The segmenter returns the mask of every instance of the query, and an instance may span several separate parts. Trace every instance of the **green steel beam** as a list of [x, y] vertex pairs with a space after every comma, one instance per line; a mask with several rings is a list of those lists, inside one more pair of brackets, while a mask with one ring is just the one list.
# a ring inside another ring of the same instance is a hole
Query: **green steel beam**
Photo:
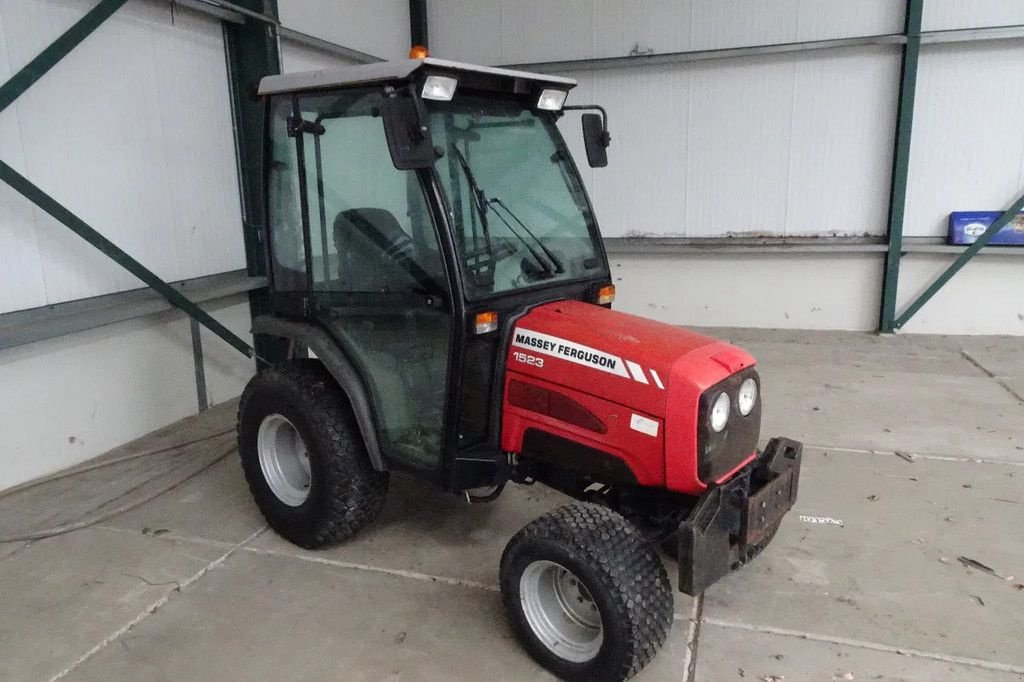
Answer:
[[921, 25], [924, 0], [907, 0], [904, 33], [906, 37], [903, 53], [891, 179], [888, 224], [888, 249], [885, 257], [879, 330], [884, 333], [892, 333], [895, 329], [894, 321], [903, 242], [904, 222], [916, 85], [921, 39]]
[[239, 351], [250, 357], [254, 357], [254, 349], [195, 304], [69, 210], [0, 159], [0, 179], [73, 232], [149, 286], [171, 303], [182, 310]]
[[425, 47], [429, 47], [429, 43], [427, 12], [427, 0], [409, 0], [410, 22], [410, 46], [420, 45]]
[[911, 317], [915, 314], [961, 269], [983, 248], [992, 240], [996, 234], [1024, 209], [1024, 195], [1022, 195], [988, 227], [980, 237], [959, 255], [957, 259], [922, 292], [893, 322], [893, 327], [897, 329], [902, 328]]
[[[262, 158], [264, 151], [264, 105], [256, 95], [260, 78], [281, 73], [276, 23], [278, 19], [277, 0], [235, 0], [231, 8], [246, 10], [246, 21], [241, 24], [223, 24], [224, 31], [241, 199], [243, 236], [248, 274], [255, 277], [267, 277], [266, 246], [264, 242], [265, 209], [262, 170]], [[260, 363], [278, 363], [288, 358], [288, 342], [282, 339], [260, 335], [253, 338]], [[269, 313], [271, 309], [269, 289], [250, 291], [250, 312], [253, 317]]]
[[0, 87], [0, 113], [4, 110], [93, 32], [128, 0], [101, 0], [96, 6], [15, 74]]

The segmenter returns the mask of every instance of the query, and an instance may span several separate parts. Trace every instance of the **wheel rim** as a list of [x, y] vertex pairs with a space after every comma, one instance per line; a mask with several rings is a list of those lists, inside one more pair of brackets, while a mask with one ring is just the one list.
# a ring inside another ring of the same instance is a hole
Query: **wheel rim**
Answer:
[[561, 658], [577, 663], [587, 662], [597, 655], [603, 642], [603, 625], [600, 612], [588, 589], [575, 574], [560, 564], [545, 560], [537, 560], [528, 565], [520, 579], [520, 595], [522, 607], [530, 628], [539, 640], [550, 650]]
[[264, 478], [271, 490], [280, 501], [290, 506], [297, 507], [304, 503], [309, 495], [311, 480], [311, 470], [307, 447], [293, 424], [281, 414], [272, 414], [265, 417], [259, 427], [257, 442], [259, 461]]

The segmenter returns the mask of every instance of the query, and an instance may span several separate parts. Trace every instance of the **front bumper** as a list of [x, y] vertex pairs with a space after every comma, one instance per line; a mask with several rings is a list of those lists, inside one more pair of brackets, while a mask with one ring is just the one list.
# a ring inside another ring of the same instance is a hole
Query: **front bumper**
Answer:
[[709, 489], [701, 496], [678, 530], [679, 591], [696, 596], [732, 570], [752, 559], [768, 544], [782, 518], [794, 504], [797, 493], [803, 444], [786, 438], [777, 437], [772, 439], [756, 459], [739, 471], [727, 482]]

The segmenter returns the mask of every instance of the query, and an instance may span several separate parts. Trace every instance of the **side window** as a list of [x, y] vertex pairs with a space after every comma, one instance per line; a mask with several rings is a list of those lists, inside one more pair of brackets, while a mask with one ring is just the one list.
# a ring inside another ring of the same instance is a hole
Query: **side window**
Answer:
[[287, 133], [287, 119], [292, 113], [292, 101], [290, 96], [273, 98], [271, 105], [271, 139], [269, 153], [269, 171], [267, 183], [269, 202], [270, 247], [275, 289], [279, 291], [301, 291], [306, 289], [305, 257], [298, 183], [298, 167], [295, 142]]
[[407, 293], [411, 291], [439, 292], [444, 288], [440, 254], [423, 194], [414, 171], [396, 171], [386, 149], [379, 109], [382, 95], [375, 91], [304, 97], [299, 100], [304, 120], [319, 123], [318, 131], [304, 136], [304, 144], [311, 237], [314, 290], [351, 293]]

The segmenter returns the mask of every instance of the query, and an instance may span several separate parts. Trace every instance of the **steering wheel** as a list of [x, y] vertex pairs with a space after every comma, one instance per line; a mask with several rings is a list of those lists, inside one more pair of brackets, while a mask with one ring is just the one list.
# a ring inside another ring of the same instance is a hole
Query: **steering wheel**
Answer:
[[516, 246], [510, 243], [504, 243], [497, 246], [493, 246], [489, 252], [486, 247], [465, 252], [463, 259], [464, 264], [477, 287], [487, 289], [493, 287], [497, 263], [517, 254], [518, 250]]

